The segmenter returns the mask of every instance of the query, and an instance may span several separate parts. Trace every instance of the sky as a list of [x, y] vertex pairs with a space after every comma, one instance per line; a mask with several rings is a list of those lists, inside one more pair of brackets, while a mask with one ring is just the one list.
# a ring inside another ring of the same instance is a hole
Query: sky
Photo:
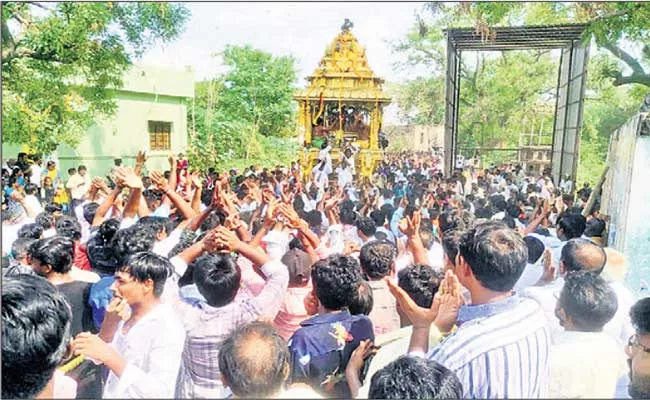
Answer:
[[225, 45], [249, 45], [276, 55], [293, 55], [296, 59], [300, 86], [305, 85], [304, 77], [313, 73], [326, 47], [340, 31], [346, 17], [354, 23], [352, 31], [360, 42], [365, 47], [370, 66], [376, 74], [389, 81], [398, 82], [409, 77], [406, 72], [393, 71], [393, 63], [401, 57], [392, 53], [390, 43], [404, 37], [415, 21], [415, 12], [421, 10], [423, 3], [249, 3], [186, 3], [192, 15], [183, 34], [174, 42], [153, 47], [141, 58], [140, 63], [181, 69], [188, 65], [193, 67], [196, 81], [209, 78], [222, 71], [218, 57], [213, 56], [224, 49]]

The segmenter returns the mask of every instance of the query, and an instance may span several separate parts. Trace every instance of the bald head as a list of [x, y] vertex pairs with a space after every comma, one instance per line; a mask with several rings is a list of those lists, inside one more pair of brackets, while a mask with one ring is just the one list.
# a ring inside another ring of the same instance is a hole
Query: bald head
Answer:
[[280, 392], [289, 372], [289, 354], [287, 344], [273, 327], [265, 323], [255, 322], [236, 329], [224, 342], [219, 352], [219, 368], [226, 384], [238, 398], [265, 398], [275, 396]]
[[587, 239], [579, 238], [568, 240], [562, 250], [561, 257], [561, 261], [564, 265], [565, 272], [580, 271], [584, 271], [593, 272], [599, 274], [603, 269], [607, 260], [605, 251], [603, 249]]

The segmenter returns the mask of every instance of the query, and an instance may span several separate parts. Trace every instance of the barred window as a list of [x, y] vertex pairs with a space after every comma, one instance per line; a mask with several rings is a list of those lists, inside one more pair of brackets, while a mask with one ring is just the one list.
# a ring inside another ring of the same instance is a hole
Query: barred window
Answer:
[[159, 150], [171, 150], [170, 138], [171, 140], [171, 130], [172, 124], [171, 122], [155, 121], [148, 121], [149, 133], [149, 144], [150, 150], [154, 151]]

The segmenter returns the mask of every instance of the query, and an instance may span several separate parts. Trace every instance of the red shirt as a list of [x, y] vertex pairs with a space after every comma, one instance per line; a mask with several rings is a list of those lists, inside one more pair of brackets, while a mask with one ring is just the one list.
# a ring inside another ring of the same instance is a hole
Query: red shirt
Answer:
[[86, 248], [78, 242], [74, 242], [74, 256], [73, 265], [83, 270], [91, 271], [91, 267], [90, 262], [88, 258]]

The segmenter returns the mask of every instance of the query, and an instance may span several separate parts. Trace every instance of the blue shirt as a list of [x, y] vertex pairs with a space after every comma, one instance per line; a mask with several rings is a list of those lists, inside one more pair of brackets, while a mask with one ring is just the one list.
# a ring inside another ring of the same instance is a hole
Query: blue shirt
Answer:
[[352, 398], [345, 377], [345, 369], [352, 353], [362, 340], [370, 339], [374, 340], [372, 321], [365, 315], [352, 315], [346, 310], [339, 312], [315, 316], [306, 320], [301, 323], [301, 328], [296, 331], [289, 341], [290, 359], [291, 368], [290, 383], [302, 382], [308, 384], [317, 392], [325, 397], [338, 398]]
[[460, 310], [457, 321], [458, 329], [438, 346], [430, 352], [429, 358], [439, 362], [455, 372], [463, 385], [465, 398], [538, 398], [547, 396], [549, 371], [548, 357], [551, 344], [551, 336], [547, 320], [540, 306], [536, 301], [514, 294], [508, 298], [488, 304], [464, 306]]
[[109, 275], [102, 278], [91, 286], [88, 302], [92, 310], [93, 321], [97, 329], [100, 329], [105, 315], [106, 309], [113, 297], [113, 293], [111, 287], [115, 279], [114, 275]]

